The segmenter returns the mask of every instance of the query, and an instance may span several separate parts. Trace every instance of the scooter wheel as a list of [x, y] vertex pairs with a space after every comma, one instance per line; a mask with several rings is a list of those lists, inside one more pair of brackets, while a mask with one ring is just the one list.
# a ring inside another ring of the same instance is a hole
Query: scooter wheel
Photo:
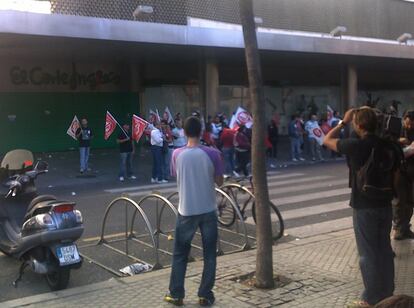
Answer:
[[61, 290], [67, 288], [69, 282], [70, 276], [70, 269], [68, 268], [59, 268], [58, 270], [52, 273], [44, 275], [49, 286], [52, 291], [56, 291]]

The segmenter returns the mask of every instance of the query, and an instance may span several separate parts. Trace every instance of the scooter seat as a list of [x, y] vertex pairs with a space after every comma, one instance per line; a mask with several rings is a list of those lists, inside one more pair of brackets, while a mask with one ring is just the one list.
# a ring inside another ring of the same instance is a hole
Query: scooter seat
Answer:
[[56, 200], [56, 197], [52, 195], [41, 195], [39, 196], [38, 196], [31, 201], [28, 207], [26, 212], [28, 213], [32, 210], [34, 206], [41, 202], [48, 201]]

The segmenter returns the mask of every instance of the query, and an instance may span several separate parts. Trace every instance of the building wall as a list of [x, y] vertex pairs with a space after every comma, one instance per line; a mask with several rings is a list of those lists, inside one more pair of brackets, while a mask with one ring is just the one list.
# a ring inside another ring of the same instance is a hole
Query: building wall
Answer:
[[126, 91], [124, 85], [129, 76], [116, 66], [80, 63], [53, 63], [23, 62], [16, 60], [9, 60], [6, 64], [3, 60], [0, 66], [0, 131], [4, 132], [0, 146], [0, 154], [15, 148], [26, 148], [33, 151], [55, 151], [66, 150], [77, 147], [77, 142], [67, 135], [66, 132], [74, 116], [87, 117], [95, 136], [92, 142], [94, 148], [111, 147], [116, 145], [114, 136], [108, 142], [103, 139], [106, 109], [110, 111], [120, 122], [129, 121], [131, 114], [139, 112], [139, 98], [138, 93]]
[[[347, 26], [349, 35], [390, 39], [395, 39], [404, 32], [410, 32], [414, 27], [414, 3], [400, 0], [254, 0], [255, 15], [263, 19], [263, 26], [273, 28], [328, 33], [338, 25]], [[118, 19], [126, 19], [133, 20], [133, 12], [138, 5], [151, 5], [154, 9], [154, 13], [149, 16], [143, 16], [140, 20], [152, 22], [178, 24], [186, 24], [187, 16], [233, 23], [239, 23], [239, 17], [238, 0], [118, 0], [51, 0], [53, 13], [79, 15]]]

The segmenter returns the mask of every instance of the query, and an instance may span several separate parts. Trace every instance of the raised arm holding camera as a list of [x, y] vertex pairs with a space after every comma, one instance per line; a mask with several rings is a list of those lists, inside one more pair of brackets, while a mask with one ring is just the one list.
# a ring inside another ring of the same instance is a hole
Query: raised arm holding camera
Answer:
[[[353, 224], [358, 252], [360, 257], [360, 268], [365, 289], [362, 294], [362, 299], [350, 307], [369, 307], [392, 295], [394, 291], [394, 256], [390, 241], [390, 235], [392, 224], [392, 209], [391, 204], [394, 193], [394, 176], [399, 164], [398, 147], [392, 142], [376, 134], [380, 123], [374, 110], [368, 107], [348, 110], [342, 121], [325, 136], [324, 143], [329, 149], [346, 155], [349, 163], [350, 174], [351, 196], [350, 205], [353, 209]], [[339, 139], [340, 130], [351, 124], [357, 136], [346, 139]]]

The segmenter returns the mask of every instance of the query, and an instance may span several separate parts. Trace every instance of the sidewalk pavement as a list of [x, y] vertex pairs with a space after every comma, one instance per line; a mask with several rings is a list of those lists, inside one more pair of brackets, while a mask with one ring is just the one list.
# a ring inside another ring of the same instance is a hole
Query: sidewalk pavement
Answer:
[[[359, 298], [362, 288], [354, 237], [352, 229], [311, 237], [301, 240], [275, 245], [273, 250], [274, 272], [282, 278], [283, 286], [270, 290], [261, 290], [238, 283], [238, 277], [254, 272], [255, 267], [255, 250], [219, 257], [215, 290], [217, 301], [215, 307], [271, 307], [275, 306], [286, 307], [345, 307], [347, 303]], [[131, 277], [111, 280], [102, 283], [29, 297], [1, 303], [0, 307], [75, 307], [170, 307], [168, 303], [163, 303], [162, 299], [168, 287], [170, 268], [160, 270]], [[393, 243], [396, 254], [396, 294], [414, 295], [414, 241], [407, 240]], [[202, 262], [189, 263], [186, 282], [187, 297], [185, 301], [187, 307], [197, 307], [197, 291], [202, 269]]]

